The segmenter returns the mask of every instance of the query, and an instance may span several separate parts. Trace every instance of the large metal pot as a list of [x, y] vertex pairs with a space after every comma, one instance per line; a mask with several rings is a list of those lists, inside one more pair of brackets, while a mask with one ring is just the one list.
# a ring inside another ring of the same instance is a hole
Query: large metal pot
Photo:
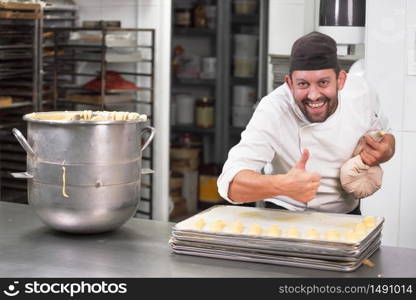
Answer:
[[[150, 143], [154, 135], [154, 127], [145, 126], [143, 121], [139, 120], [117, 121], [89, 121], [53, 120], [53, 116], [63, 112], [43, 112], [35, 114], [43, 118], [33, 118], [34, 114], [26, 115], [22, 118], [28, 122], [27, 141], [17, 129], [13, 129], [14, 134], [27, 153], [27, 171], [22, 177], [28, 178], [28, 202], [43, 222], [57, 230], [75, 233], [94, 233], [112, 230], [122, 225], [135, 214], [139, 203], [142, 168], [141, 168], [142, 152]], [[145, 131], [151, 133], [142, 147], [142, 135]]]

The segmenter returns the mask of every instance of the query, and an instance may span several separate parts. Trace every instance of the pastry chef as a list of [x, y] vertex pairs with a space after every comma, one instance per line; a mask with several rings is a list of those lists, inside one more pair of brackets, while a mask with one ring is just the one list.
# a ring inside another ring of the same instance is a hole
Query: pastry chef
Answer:
[[[366, 171], [391, 159], [395, 151], [395, 139], [381, 110], [376, 95], [364, 78], [348, 74], [338, 66], [336, 42], [329, 36], [316, 32], [311, 32], [295, 41], [291, 51], [289, 74], [285, 76], [285, 83], [263, 98], [259, 103], [248, 125], [242, 133], [240, 142], [230, 150], [218, 182], [218, 189], [221, 196], [232, 203], [237, 204], [265, 200], [267, 207], [282, 208], [292, 210], [310, 210], [326, 212], [360, 214], [360, 198], [354, 195], [369, 195], [379, 188], [380, 178], [373, 178], [374, 174]], [[357, 179], [355, 183], [348, 177], [349, 189], [344, 189], [340, 179], [342, 166], [351, 159], [355, 149], [361, 142], [360, 151], [358, 155], [359, 167], [349, 166], [349, 170], [347, 175]], [[376, 140], [365, 133], [376, 130], [382, 132], [382, 139]], [[361, 189], [358, 193], [354, 194], [354, 189]], [[379, 180], [378, 185], [371, 182]]]

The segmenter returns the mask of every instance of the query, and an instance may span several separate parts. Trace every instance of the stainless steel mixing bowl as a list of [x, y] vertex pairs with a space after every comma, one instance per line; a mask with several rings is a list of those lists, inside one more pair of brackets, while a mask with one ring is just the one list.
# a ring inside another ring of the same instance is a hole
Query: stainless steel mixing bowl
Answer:
[[[69, 112], [43, 112], [23, 116], [28, 123], [27, 140], [17, 129], [13, 129], [14, 134], [27, 153], [27, 172], [14, 175], [28, 179], [28, 202], [43, 222], [56, 230], [74, 233], [96, 233], [112, 230], [122, 225], [135, 214], [139, 203], [142, 170], [141, 165], [143, 151], [150, 143], [154, 136], [154, 127], [146, 126], [144, 120], [104, 121], [57, 120], [53, 116]], [[144, 132], [151, 133], [142, 146], [142, 136]]]

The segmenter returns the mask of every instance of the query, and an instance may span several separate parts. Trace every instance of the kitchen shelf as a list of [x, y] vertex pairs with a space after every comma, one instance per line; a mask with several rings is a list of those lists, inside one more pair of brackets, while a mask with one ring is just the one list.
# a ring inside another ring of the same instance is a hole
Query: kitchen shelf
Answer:
[[178, 86], [215, 86], [216, 82], [216, 80], [214, 79], [209, 79], [189, 78], [174, 78], [172, 81], [173, 85]]
[[[221, 164], [225, 161], [229, 149], [234, 145], [236, 135], [241, 134], [242, 128], [233, 128], [231, 120], [232, 110], [233, 86], [242, 85], [253, 87], [257, 93], [255, 97], [257, 101], [267, 93], [267, 44], [268, 0], [257, 0], [257, 12], [245, 15], [233, 13], [233, 0], [220, 0], [209, 3], [216, 7], [216, 22], [215, 29], [172, 26], [172, 52], [179, 42], [188, 47], [184, 53], [200, 54], [203, 58], [210, 55], [205, 52], [197, 53], [199, 47], [191, 48], [189, 46], [200, 42], [195, 38], [210, 38], [211, 55], [217, 58], [217, 66], [216, 78], [208, 81], [201, 79], [176, 78], [172, 73], [172, 95], [182, 93], [188, 93], [198, 98], [203, 92], [197, 90], [203, 87], [210, 88], [206, 95], [215, 98], [215, 126], [213, 130], [214, 140], [207, 141], [214, 144], [209, 146], [209, 151], [215, 154], [211, 156], [213, 162]], [[257, 50], [257, 64], [253, 77], [233, 77], [233, 60], [234, 52], [233, 35], [244, 33], [258, 35]], [[183, 0], [173, 1], [173, 7], [183, 5]], [[172, 125], [172, 133], [178, 132], [175, 125]]]
[[38, 3], [29, 3], [9, 2], [0, 2], [0, 9], [11, 10], [12, 10], [33, 11], [34, 13], [39, 11], [41, 9], [41, 5]]
[[62, 12], [73, 11], [77, 11], [78, 9], [77, 7], [71, 6], [55, 6], [53, 7], [49, 6], [45, 6], [44, 9], [45, 12]]
[[[102, 106], [102, 103], [93, 102], [83, 101], [78, 101], [63, 99], [58, 99], [58, 102], [61, 103], [71, 104], [73, 105], [74, 103], [78, 104], [82, 104], [96, 106]], [[135, 101], [129, 101], [111, 102], [103, 103], [106, 105], [113, 105], [132, 104], [149, 104], [149, 102], [147, 101], [133, 100]], [[150, 118], [150, 116], [147, 117]]]
[[199, 36], [204, 37], [208, 36], [215, 37], [217, 33], [215, 29], [205, 28], [182, 27], [174, 27], [173, 30], [173, 34], [176, 35], [188, 36], [199, 37]]
[[[0, 107], [0, 176], [1, 200], [15, 200], [16, 189], [19, 189], [19, 199], [26, 202], [26, 182], [16, 180], [8, 174], [9, 170], [20, 172], [26, 170], [26, 154], [11, 133], [11, 129], [15, 127], [25, 132], [25, 123], [22, 119], [23, 115], [30, 112], [43, 110], [43, 103], [40, 90], [44, 85], [42, 75], [42, 61], [39, 53], [42, 53], [43, 8], [39, 3], [0, 2], [0, 9], [0, 92], [1, 96], [11, 96], [13, 103], [9, 105]], [[19, 151], [10, 151], [14, 148]]]
[[38, 12], [13, 12], [15, 11], [10, 12], [0, 11], [0, 18], [6, 20], [32, 20], [41, 19], [42, 17], [42, 13]]
[[258, 14], [248, 14], [244, 15], [240, 14], [233, 14], [232, 17], [232, 22], [233, 24], [244, 25], [257, 25], [259, 22], [259, 18], [260, 18]]
[[[4, 131], [5, 130], [10, 131], [12, 128], [24, 125], [24, 123], [19, 121], [20, 122], [6, 123], [1, 123], [0, 126], [0, 131]], [[2, 144], [1, 149], [3, 146]]]
[[231, 80], [232, 84], [237, 85], [257, 85], [258, 83], [258, 78], [256, 77], [245, 78], [243, 77], [232, 77]]
[[[70, 62], [83, 62], [100, 63], [101, 65], [102, 61], [103, 60], [96, 59], [76, 58], [62, 58], [58, 56], [57, 60], [59, 61]], [[152, 63], [152, 60], [144, 59], [137, 60], [131, 61], [109, 61], [106, 59], [105, 58], [105, 62], [110, 63]], [[131, 73], [131, 75], [137, 75], [132, 73]]]
[[55, 27], [54, 29], [58, 31], [92, 31], [111, 32], [118, 32], [116, 31], [123, 32], [138, 32], [147, 33], [151, 31], [154, 31], [154, 29], [148, 28], [134, 28], [114, 27], [102, 27], [104, 28], [98, 27], [100, 28], [94, 27]]
[[[252, 87], [257, 93], [256, 101], [267, 92], [267, 67], [263, 69], [261, 63], [263, 58], [266, 64], [267, 44], [267, 35], [266, 31], [268, 19], [268, 0], [257, 0], [258, 9], [256, 14], [244, 15], [233, 14], [233, 0], [210, 0], [208, 6], [215, 6], [215, 29], [208, 29], [177, 27], [172, 23], [172, 41], [171, 48], [176, 68], [172, 68], [171, 90], [172, 108], [177, 108], [182, 105], [181, 98], [176, 96], [182, 94], [188, 94], [195, 100], [204, 97], [214, 97], [214, 127], [209, 129], [199, 128], [193, 125], [185, 126], [172, 123], [170, 131], [173, 143], [182, 138], [181, 133], [189, 133], [191, 140], [194, 136], [202, 145], [199, 160], [201, 164], [215, 164], [220, 170], [227, 157], [229, 149], [234, 145], [244, 128], [236, 128], [232, 126], [232, 106], [234, 85], [244, 85]], [[254, 34], [258, 36], [256, 44], [257, 59], [256, 70], [252, 78], [233, 77], [234, 54], [233, 35], [239, 33]], [[201, 72], [204, 57], [216, 57], [216, 70], [214, 79], [199, 79], [177, 78], [178, 74], [198, 74], [197, 62], [201, 59]], [[189, 0], [173, 0], [173, 16], [176, 10], [185, 7], [195, 7], [195, 1]], [[171, 164], [171, 171], [175, 171], [177, 164]], [[194, 107], [187, 107], [187, 111], [192, 114]], [[170, 111], [180, 117], [177, 111]], [[198, 167], [192, 170], [198, 174]], [[185, 51], [181, 54], [179, 46]], [[191, 187], [196, 191], [199, 187]], [[191, 66], [190, 70], [185, 68]]]
[[[4, 88], [13, 87], [26, 87], [33, 88], [33, 82], [27, 81], [8, 80], [7, 80], [2, 80], [4, 81], [0, 81], [0, 87]], [[31, 78], [31, 75], [30, 77], [27, 78]], [[45, 84], [44, 81], [43, 84]]]
[[[140, 87], [140, 89], [138, 90], [106, 90], [104, 91], [108, 94], [112, 94], [117, 93], [115, 94], [124, 93], [134, 93], [142, 91], [152, 91], [153, 89], [154, 88], [146, 87]], [[100, 93], [100, 91], [98, 90], [94, 90], [86, 89], [81, 86], [73, 85], [61, 85], [60, 88], [63, 89], [71, 89], [80, 90], [87, 93]], [[74, 75], [78, 75], [78, 73], [74, 73]], [[96, 76], [97, 76], [97, 74], [93, 75]]]
[[17, 49], [32, 49], [33, 47], [33, 45], [25, 44], [20, 44], [22, 45], [16, 44], [18, 45], [0, 45], [0, 50]]
[[69, 16], [65, 17], [59, 16], [46, 16], [45, 15], [44, 20], [49, 21], [63, 21], [72, 20], [76, 20], [79, 19], [75, 16]]
[[3, 161], [16, 162], [18, 162], [26, 164], [26, 157], [18, 154], [10, 153], [4, 153], [4, 151], [1, 155]]
[[[79, 101], [63, 99], [58, 99], [58, 103], [63, 104], [71, 104], [69, 105], [80, 104], [92, 106], [101, 107], [104, 105], [102, 103], [94, 102], [83, 101]], [[105, 106], [117, 104], [131, 104], [136, 102], [123, 102], [111, 103], [105, 102], [104, 104]]]
[[0, 110], [12, 109], [17, 108], [29, 106], [31, 106], [34, 104], [30, 101], [24, 101], [26, 102], [16, 103], [12, 103], [11, 105], [5, 106], [0, 106]]

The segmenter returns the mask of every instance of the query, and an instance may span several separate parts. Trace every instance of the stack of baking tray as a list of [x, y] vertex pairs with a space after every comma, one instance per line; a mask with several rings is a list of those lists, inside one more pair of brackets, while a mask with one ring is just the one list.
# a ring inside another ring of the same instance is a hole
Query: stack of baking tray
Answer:
[[369, 262], [368, 258], [379, 248], [381, 241], [381, 234], [384, 217], [379, 217], [313, 212], [294, 212], [281, 210], [238, 206], [217, 205], [176, 224], [173, 228], [171, 238], [169, 242], [174, 253], [217, 258], [293, 266], [336, 271], [354, 271], [364, 262]]

